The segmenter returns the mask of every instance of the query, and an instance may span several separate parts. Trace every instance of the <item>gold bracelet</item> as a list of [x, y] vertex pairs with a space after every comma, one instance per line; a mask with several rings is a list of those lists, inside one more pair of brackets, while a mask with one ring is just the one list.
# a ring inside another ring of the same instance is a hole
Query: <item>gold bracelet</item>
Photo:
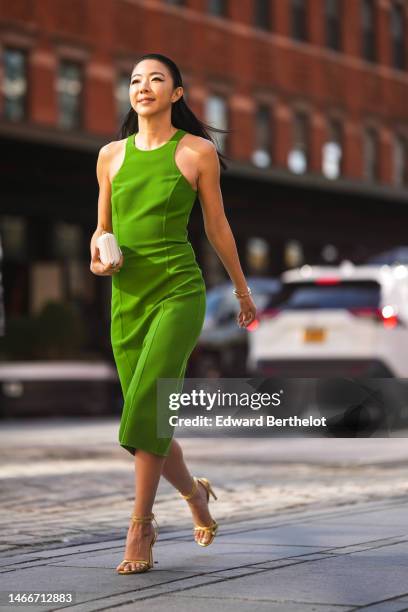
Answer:
[[247, 285], [247, 293], [239, 292], [235, 289], [234, 288], [233, 293], [236, 297], [241, 298], [249, 296], [252, 293], [250, 288]]

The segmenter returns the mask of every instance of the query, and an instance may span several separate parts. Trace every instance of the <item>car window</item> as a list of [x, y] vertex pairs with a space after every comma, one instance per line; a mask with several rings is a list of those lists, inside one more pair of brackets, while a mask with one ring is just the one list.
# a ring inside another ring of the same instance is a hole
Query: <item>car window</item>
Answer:
[[[225, 321], [228, 319], [234, 319], [237, 313], [239, 307], [239, 303], [236, 297], [233, 293], [233, 284], [226, 287], [218, 287], [211, 290], [207, 293], [207, 299], [206, 312], [207, 316], [220, 318]], [[280, 286], [279, 283], [273, 286], [254, 282], [251, 283], [252, 297], [258, 309], [263, 309], [270, 299], [277, 291]]]
[[378, 308], [380, 301], [380, 285], [375, 281], [344, 281], [337, 284], [316, 284], [309, 282], [289, 283], [284, 285], [279, 293], [269, 301], [268, 308], [292, 309], [315, 308], [352, 308], [369, 307]]

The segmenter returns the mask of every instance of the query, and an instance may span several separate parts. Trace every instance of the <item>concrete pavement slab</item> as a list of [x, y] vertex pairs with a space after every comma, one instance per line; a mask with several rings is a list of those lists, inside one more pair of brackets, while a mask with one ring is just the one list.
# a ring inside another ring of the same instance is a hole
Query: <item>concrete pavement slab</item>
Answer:
[[[28, 435], [21, 447], [21, 423], [0, 432], [0, 476], [2, 480], [2, 503], [0, 507], [0, 522], [3, 528], [0, 541], [3, 552], [15, 553], [48, 550], [70, 544], [102, 541], [125, 536], [134, 487], [133, 460], [117, 444], [109, 424], [66, 419], [53, 424], [39, 422], [23, 428]], [[193, 474], [209, 476], [220, 499], [212, 505], [215, 518], [222, 523], [234, 524], [237, 518], [245, 520], [260, 516], [270, 518], [277, 514], [278, 519], [296, 509], [331, 507], [335, 509], [346, 503], [389, 499], [408, 494], [408, 484], [406, 476], [405, 440], [379, 439], [372, 440], [337, 440], [301, 439], [246, 440], [226, 439], [214, 446], [212, 440], [182, 439], [186, 460]], [[160, 527], [169, 530], [192, 524], [188, 507], [167, 481], [161, 479], [156, 500]], [[241, 449], [245, 441], [245, 454]], [[92, 444], [85, 444], [92, 437]]]
[[232, 534], [220, 534], [219, 538], [226, 538], [229, 543], [249, 544], [252, 549], [262, 548], [266, 546], [300, 545], [323, 549], [348, 545], [362, 544], [386, 537], [394, 538], [399, 537], [404, 537], [408, 532], [401, 527], [386, 526], [380, 525], [375, 526], [353, 525], [347, 526], [343, 523], [338, 525], [327, 525], [323, 522], [318, 525], [300, 522], [289, 526], [274, 527], [270, 529], [259, 529]]
[[364, 612], [407, 612], [408, 608], [407, 604], [401, 599], [398, 599], [394, 601], [388, 601], [377, 603], [373, 605], [365, 606], [358, 609]]
[[[110, 426], [99, 428], [96, 422], [82, 428], [82, 422], [67, 428], [60, 422], [43, 433], [39, 424], [31, 436], [33, 447], [18, 448], [19, 431], [0, 434], [0, 453], [6, 493], [2, 516], [4, 532], [1, 544], [4, 548], [0, 555], [0, 580], [26, 591], [29, 587], [77, 591], [82, 601], [69, 609], [80, 612], [125, 609], [189, 612], [209, 607], [219, 611], [280, 610], [287, 612], [371, 609], [375, 612], [408, 611], [408, 599], [405, 575], [408, 533], [405, 517], [408, 492], [406, 473], [408, 449], [404, 439], [318, 440], [284, 439], [264, 440], [234, 439], [219, 441], [191, 439], [181, 441], [192, 474], [209, 476], [220, 499], [211, 505], [211, 512], [221, 525], [216, 539], [210, 548], [199, 548], [192, 540], [192, 523], [187, 504], [183, 505], [170, 485], [162, 479], [155, 505], [159, 526], [159, 540], [154, 548], [155, 570], [140, 575], [118, 576], [114, 569], [123, 556], [134, 483], [132, 460], [118, 447]], [[92, 445], [85, 444], [92, 433]], [[35, 607], [19, 607], [30, 612]]]
[[[284, 546], [274, 549], [267, 547], [259, 550], [247, 545], [229, 545], [228, 541], [221, 543], [215, 540], [211, 546], [202, 549], [193, 543], [175, 542], [170, 546], [161, 546], [159, 540], [153, 548], [154, 559], [158, 562], [154, 565], [161, 569], [176, 571], [184, 571], [188, 568], [194, 568], [194, 571], [201, 572], [228, 571], [233, 568], [246, 567], [252, 564], [261, 565], [272, 560], [279, 560], [308, 557], [311, 552], [319, 552], [318, 548], [312, 550], [308, 547], [292, 546]], [[72, 567], [96, 567], [115, 568], [123, 558], [123, 546], [120, 551], [104, 551], [71, 555], [57, 561], [50, 561], [49, 565], [66, 565]]]
[[[48, 558], [44, 550], [36, 559], [25, 563], [25, 569], [15, 565], [2, 575], [9, 590], [18, 590], [22, 582], [25, 590], [53, 590], [76, 591], [80, 602], [69, 609], [85, 612], [135, 605], [130, 602], [149, 600], [149, 610], [169, 610], [173, 604], [182, 612], [191, 610], [216, 600], [217, 612], [231, 609], [232, 605], [241, 612], [241, 603], [262, 609], [267, 603], [271, 610], [308, 610], [352, 609], [356, 606], [369, 606], [381, 601], [384, 610], [403, 610], [406, 603], [405, 561], [408, 550], [408, 542], [395, 537], [371, 538], [376, 512], [386, 513], [384, 503], [352, 505], [341, 510], [341, 528], [347, 530], [346, 537], [332, 539], [330, 530], [337, 532], [337, 521], [328, 526], [324, 518], [324, 511], [307, 513], [309, 522], [301, 523], [292, 516], [289, 524], [267, 528], [264, 520], [254, 520], [254, 530], [247, 521], [245, 533], [235, 532], [219, 535], [210, 547], [201, 549], [192, 542], [181, 539], [189, 536], [185, 531], [178, 531], [175, 540], [168, 532], [154, 547], [155, 567], [153, 571], [138, 575], [118, 576], [114, 570], [123, 555], [123, 543], [116, 540], [103, 544], [67, 547], [59, 551], [54, 550]], [[352, 517], [365, 515], [370, 518], [363, 543]], [[311, 547], [307, 530], [312, 530], [313, 538], [320, 542], [319, 547]], [[326, 520], [331, 521], [334, 510], [328, 510]], [[345, 554], [344, 542], [349, 542], [349, 553]], [[390, 512], [402, 510], [388, 505]], [[278, 537], [279, 545], [270, 546]], [[244, 542], [236, 541], [244, 535]]]
[[[178, 590], [182, 585], [197, 586], [219, 580], [216, 576], [206, 576], [192, 570], [183, 573], [157, 569], [138, 575], [119, 575], [110, 568], [98, 567], [77, 567], [50, 565], [49, 564], [32, 568], [26, 568], [23, 573], [16, 571], [3, 574], [1, 578], [2, 586], [0, 590], [4, 593], [8, 591], [18, 592], [22, 590], [22, 580], [24, 585], [24, 592], [62, 592], [75, 594], [75, 604], [68, 606], [73, 609], [77, 608], [84, 612], [104, 608], [105, 602], [119, 595], [119, 600], [128, 598], [130, 592], [132, 597], [145, 598], [154, 587], [159, 587], [163, 593], [173, 589]], [[68, 604], [63, 603], [42, 607], [43, 611], [64, 607]], [[25, 606], [27, 610], [32, 608]]]
[[[308, 604], [304, 602], [296, 602], [289, 600], [278, 602], [267, 601], [256, 601], [256, 612], [350, 612], [353, 608], [349, 606], [331, 606], [315, 604]], [[208, 610], [215, 610], [218, 612], [254, 612], [254, 602], [243, 599], [231, 598], [221, 600], [215, 597], [208, 597], [202, 598], [194, 597], [194, 612], [208, 612]], [[149, 602], [149, 612], [191, 612], [191, 600], [188, 595], [172, 595], [160, 596]], [[135, 612], [134, 604], [129, 604], [120, 607], [120, 612]]]
[[[391, 525], [396, 528], [403, 528], [408, 535], [408, 514], [405, 502], [401, 507], [388, 508], [383, 510], [379, 509], [374, 512], [363, 512], [356, 514], [348, 514], [346, 519], [348, 524], [352, 524], [357, 526], [364, 525], [368, 526], [369, 525], [375, 526], [382, 525]], [[325, 524], [333, 526], [335, 524], [341, 524], [341, 517], [336, 516], [334, 517], [325, 517], [324, 520]]]
[[201, 597], [217, 597], [221, 599], [231, 597], [251, 600], [255, 605], [257, 601], [291, 600], [312, 604], [362, 606], [378, 601], [403, 595], [406, 591], [406, 567], [402, 566], [387, 568], [382, 561], [375, 558], [356, 557], [351, 554], [347, 556], [329, 557], [267, 570], [260, 570], [238, 580], [231, 580], [213, 585], [194, 588], [190, 595]]

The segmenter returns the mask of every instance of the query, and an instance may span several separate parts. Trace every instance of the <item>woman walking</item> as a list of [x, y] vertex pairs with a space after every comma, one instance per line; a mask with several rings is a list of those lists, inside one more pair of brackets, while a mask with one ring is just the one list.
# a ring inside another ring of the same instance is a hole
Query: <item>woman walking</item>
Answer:
[[[181, 447], [174, 437], [163, 438], [157, 436], [156, 380], [163, 377], [183, 380], [188, 360], [202, 330], [206, 304], [205, 283], [187, 235], [187, 224], [192, 207], [199, 194], [207, 237], [216, 250], [235, 285], [234, 291], [240, 306], [236, 322], [241, 326], [247, 326], [255, 317], [256, 309], [240, 265], [234, 239], [224, 212], [219, 185], [220, 155], [200, 122], [185, 103], [180, 72], [172, 60], [161, 54], [151, 53], [141, 57], [132, 70], [129, 91], [131, 107], [122, 127], [120, 140], [111, 142], [100, 149], [97, 165], [99, 191], [97, 228], [91, 239], [91, 270], [95, 275], [112, 275], [111, 342], [124, 399], [119, 431], [119, 444], [135, 457], [135, 502], [126, 541], [125, 557], [116, 569], [121, 574], [144, 572], [153, 567], [152, 547], [157, 537], [152, 509], [159, 481], [162, 474], [189, 504], [194, 522], [195, 542], [206, 547], [213, 541], [218, 525], [208, 511], [209, 494], [216, 498], [208, 479], [192, 477], [184, 461]], [[113, 232], [123, 252], [118, 265], [102, 265], [95, 240], [105, 232]]]

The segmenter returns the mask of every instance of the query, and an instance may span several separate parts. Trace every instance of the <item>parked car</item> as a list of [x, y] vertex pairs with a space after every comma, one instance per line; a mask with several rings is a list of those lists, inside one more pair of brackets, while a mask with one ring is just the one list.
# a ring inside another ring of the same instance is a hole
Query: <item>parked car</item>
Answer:
[[306, 266], [285, 272], [281, 275], [282, 285], [281, 291], [270, 299], [265, 310], [260, 314], [258, 327], [249, 336], [248, 368], [253, 372], [270, 376], [301, 377], [351, 376], [356, 377], [408, 377], [408, 265], [371, 265], [355, 266], [350, 261], [338, 266]]
[[[197, 360], [198, 366], [195, 372], [196, 377], [217, 377], [221, 376], [230, 377], [240, 377], [246, 375], [247, 345], [248, 334], [255, 328], [253, 323], [246, 328], [241, 328], [237, 325], [236, 318], [239, 311], [239, 302], [232, 292], [234, 287], [231, 282], [225, 282], [207, 291], [207, 306], [204, 324], [197, 346], [199, 359]], [[250, 287], [258, 312], [263, 309], [271, 297], [279, 291], [281, 284], [278, 278], [252, 277], [247, 277], [247, 282]]]

